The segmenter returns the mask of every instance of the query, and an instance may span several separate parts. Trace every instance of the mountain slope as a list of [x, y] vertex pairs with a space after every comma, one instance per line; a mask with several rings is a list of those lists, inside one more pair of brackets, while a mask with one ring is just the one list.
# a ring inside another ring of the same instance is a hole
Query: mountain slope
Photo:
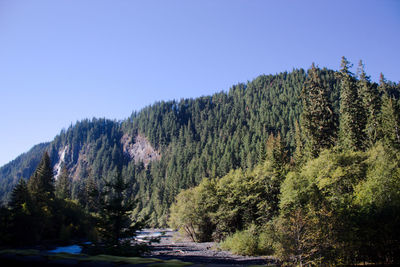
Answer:
[[12, 188], [18, 183], [19, 179], [23, 178], [28, 179], [32, 175], [40, 161], [43, 153], [49, 148], [50, 143], [42, 143], [37, 145], [36, 145], [27, 152], [20, 155], [14, 160], [0, 168], [0, 203], [5, 202], [9, 199]]
[[[178, 101], [159, 102], [132, 114], [128, 119], [119, 122], [102, 119], [84, 120], [61, 132], [51, 143], [29, 152], [31, 156], [21, 155], [18, 161], [9, 163], [0, 169], [0, 197], [6, 200], [12, 187], [21, 177], [29, 178], [35, 167], [25, 169], [24, 175], [16, 174], [26, 166], [35, 166], [35, 159], [40, 158], [43, 151], [48, 149], [56, 176], [61, 164], [65, 164], [73, 181], [73, 196], [86, 205], [88, 178], [92, 178], [100, 189], [106, 180], [112, 179], [117, 169], [121, 170], [124, 178], [132, 184], [129, 196], [139, 201], [133, 216], [149, 216], [152, 225], [161, 225], [165, 223], [168, 209], [174, 198], [181, 189], [196, 185], [205, 177], [221, 177], [231, 169], [252, 167], [264, 158], [265, 144], [269, 134], [279, 132], [286, 139], [290, 154], [294, 147], [294, 125], [301, 112], [300, 92], [307, 75], [305, 71], [301, 69], [274, 75], [262, 75], [250, 82], [233, 86], [227, 93], [222, 92], [209, 96]], [[333, 71], [323, 69], [318, 73], [328, 88], [336, 110], [338, 106], [339, 87]]]

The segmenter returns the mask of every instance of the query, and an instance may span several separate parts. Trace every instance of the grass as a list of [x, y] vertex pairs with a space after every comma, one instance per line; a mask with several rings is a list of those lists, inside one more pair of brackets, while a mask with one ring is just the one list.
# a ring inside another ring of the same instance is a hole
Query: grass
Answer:
[[29, 249], [20, 250], [16, 249], [6, 249], [4, 250], [0, 250], [0, 255], [9, 254], [14, 254], [20, 256], [35, 256], [40, 254], [40, 252], [39, 250]]
[[85, 254], [71, 254], [67, 253], [47, 254], [40, 253], [40, 251], [31, 249], [20, 250], [14, 249], [9, 249], [5, 250], [0, 250], [0, 260], [2, 255], [14, 255], [23, 257], [26, 256], [41, 256], [46, 259], [50, 261], [55, 260], [75, 260], [79, 262], [94, 262], [98, 261], [116, 264], [146, 264], [149, 266], [185, 266], [192, 265], [192, 263], [184, 262], [177, 260], [164, 260], [153, 258], [129, 257], [116, 256], [108, 255], [103, 255], [89, 256]]

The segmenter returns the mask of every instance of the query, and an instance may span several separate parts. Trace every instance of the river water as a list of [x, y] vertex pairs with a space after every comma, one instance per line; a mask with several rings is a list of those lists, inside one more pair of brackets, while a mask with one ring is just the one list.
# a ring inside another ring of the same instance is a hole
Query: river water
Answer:
[[65, 253], [76, 254], [80, 254], [82, 250], [82, 247], [79, 245], [71, 245], [69, 246], [64, 246], [56, 247], [56, 249], [50, 250], [47, 252], [52, 253]]
[[[160, 230], [160, 231], [155, 230], [151, 229], [144, 229], [140, 231], [137, 231], [136, 237], [132, 238], [137, 241], [142, 242], [148, 242], [151, 240], [159, 238], [163, 238], [165, 234], [165, 232]], [[48, 250], [49, 253], [61, 253], [80, 254], [82, 251], [82, 246], [77, 244], [73, 244], [75, 245], [63, 246], [59, 246], [52, 250]], [[87, 242], [83, 244], [90, 244], [90, 242]]]

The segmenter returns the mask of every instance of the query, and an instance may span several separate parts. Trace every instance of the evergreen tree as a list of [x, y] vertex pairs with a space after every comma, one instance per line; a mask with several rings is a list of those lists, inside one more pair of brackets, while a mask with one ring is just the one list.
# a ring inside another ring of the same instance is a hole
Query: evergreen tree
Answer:
[[266, 153], [265, 146], [263, 142], [259, 142], [258, 145], [258, 160], [259, 162], [263, 162], [266, 158]]
[[64, 164], [61, 169], [61, 173], [58, 178], [56, 182], [55, 188], [55, 192], [56, 196], [60, 199], [71, 199], [71, 179], [69, 178], [69, 174], [67, 169]]
[[13, 211], [21, 210], [28, 207], [26, 206], [30, 204], [30, 197], [27, 184], [25, 180], [24, 179], [20, 179], [19, 183], [15, 186], [12, 192], [11, 197], [9, 204], [9, 206]]
[[382, 133], [385, 143], [396, 149], [400, 149], [400, 107], [399, 102], [385, 94], [382, 99], [382, 109], [380, 119], [380, 132]]
[[50, 200], [54, 199], [54, 190], [55, 192], [54, 184], [54, 180], [53, 173], [49, 156], [47, 152], [45, 152], [36, 170], [28, 182], [28, 188], [33, 200], [36, 204], [41, 206], [44, 205], [48, 205]]
[[388, 87], [387, 82], [383, 74], [384, 73], [380, 73], [379, 86], [378, 88], [379, 92], [381, 95], [388, 94]]
[[304, 153], [303, 141], [302, 137], [302, 133], [299, 126], [297, 119], [295, 122], [295, 138], [294, 136], [295, 142], [295, 149], [293, 157], [295, 164], [299, 166], [302, 164]]
[[276, 137], [275, 137], [271, 134], [268, 139], [267, 142], [267, 160], [269, 160], [272, 164], [272, 168], [277, 171], [280, 172], [282, 171], [284, 167], [288, 162], [287, 152], [286, 147], [286, 143], [281, 136], [281, 135], [279, 131]]
[[359, 96], [362, 98], [363, 102], [364, 109], [367, 113], [367, 119], [365, 129], [366, 136], [368, 141], [366, 145], [371, 146], [379, 139], [378, 129], [379, 123], [379, 115], [381, 107], [381, 100], [378, 89], [375, 85], [370, 83], [370, 77], [366, 75], [362, 61], [360, 59], [358, 70], [359, 82], [358, 80]]
[[97, 183], [95, 181], [93, 177], [94, 176], [89, 176], [88, 180], [86, 182], [85, 189], [86, 209], [90, 212], [98, 212], [100, 207], [100, 194]]
[[307, 148], [312, 157], [317, 157], [320, 151], [330, 147], [335, 143], [337, 126], [332, 106], [330, 102], [327, 90], [322, 81], [314, 64], [312, 64], [307, 81], [305, 83], [301, 95], [303, 104], [302, 123], [307, 144]]
[[32, 219], [31, 214], [33, 209], [29, 192], [27, 184], [24, 179], [21, 179], [17, 185], [13, 189], [9, 205], [11, 209], [11, 229], [8, 230], [11, 232], [12, 238], [11, 243], [18, 245], [25, 245], [32, 244], [35, 240], [35, 232], [36, 228], [32, 226]]
[[350, 62], [344, 57], [342, 57], [341, 68], [339, 75], [341, 81], [340, 110], [341, 117], [340, 118], [340, 144], [342, 148], [355, 151], [363, 149], [365, 144], [366, 136], [365, 132], [366, 120], [365, 110], [364, 110], [361, 99], [358, 94], [356, 83], [356, 80], [349, 69], [351, 66]]
[[120, 171], [117, 171], [117, 173], [112, 181], [105, 183], [106, 189], [103, 193], [102, 203], [100, 212], [99, 231], [104, 242], [109, 245], [116, 246], [121, 246], [120, 239], [134, 236], [138, 225], [134, 224], [133, 225], [128, 213], [134, 209], [134, 203], [126, 196], [126, 192], [129, 186], [123, 179]]
[[57, 225], [54, 225], [53, 214], [54, 216], [54, 203], [55, 193], [53, 173], [49, 156], [47, 152], [45, 152], [36, 170], [28, 182], [28, 190], [32, 199], [32, 210], [31, 223], [32, 231], [35, 235], [34, 240], [39, 241], [49, 238], [53, 238], [57, 234], [56, 229]]

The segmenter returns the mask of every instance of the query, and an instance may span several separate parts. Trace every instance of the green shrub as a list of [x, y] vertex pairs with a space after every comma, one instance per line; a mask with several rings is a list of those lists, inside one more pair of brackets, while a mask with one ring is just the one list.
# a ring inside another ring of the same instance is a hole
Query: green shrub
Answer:
[[254, 226], [249, 227], [251, 228], [245, 230], [236, 232], [232, 235], [227, 237], [221, 244], [221, 248], [230, 251], [235, 254], [244, 255], [254, 255], [258, 254], [258, 236]]
[[272, 224], [267, 224], [258, 235], [258, 243], [257, 254], [264, 255], [273, 255], [274, 253], [274, 248], [276, 244], [276, 239], [277, 239], [275, 231]]

